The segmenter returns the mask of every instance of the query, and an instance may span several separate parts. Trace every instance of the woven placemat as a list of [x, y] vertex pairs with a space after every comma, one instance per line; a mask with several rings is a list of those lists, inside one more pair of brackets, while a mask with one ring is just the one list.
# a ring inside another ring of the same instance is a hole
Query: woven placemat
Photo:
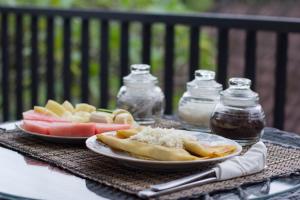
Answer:
[[[194, 173], [196, 171], [187, 172], [159, 173], [126, 168], [120, 165], [117, 165], [115, 161], [97, 154], [90, 151], [83, 145], [73, 145], [59, 144], [47, 142], [25, 134], [19, 131], [9, 131], [0, 133], [0, 144], [8, 148], [13, 149], [22, 153], [47, 162], [67, 170], [76, 175], [105, 184], [129, 193], [135, 194], [139, 191], [147, 188], [152, 184], [157, 184]], [[183, 197], [188, 197], [197, 196], [201, 194], [214, 191], [234, 188], [246, 183], [260, 182], [266, 179], [276, 176], [287, 175], [296, 171], [300, 170], [300, 148], [294, 148], [266, 142], [268, 150], [268, 159], [267, 163], [268, 167], [262, 172], [257, 174], [225, 181], [208, 184], [185, 190], [169, 195], [161, 196], [160, 199], [175, 199]]]

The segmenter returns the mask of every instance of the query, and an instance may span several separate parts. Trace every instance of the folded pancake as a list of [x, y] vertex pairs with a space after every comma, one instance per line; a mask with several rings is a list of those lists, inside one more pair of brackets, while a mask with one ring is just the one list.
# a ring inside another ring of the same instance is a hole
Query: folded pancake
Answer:
[[112, 148], [125, 151], [136, 155], [145, 157], [150, 158], [155, 160], [166, 161], [180, 161], [195, 160], [200, 159], [197, 157], [192, 155], [185, 150], [184, 149], [174, 148], [165, 147], [163, 146], [150, 144], [133, 140], [127, 139], [121, 139], [111, 135], [102, 134], [98, 134], [97, 139]]
[[216, 157], [222, 157], [228, 155], [232, 153], [236, 150], [236, 146], [232, 145], [218, 145], [214, 146], [206, 145], [200, 143], [196, 141], [190, 140], [184, 140], [184, 149], [196, 156], [213, 158]]

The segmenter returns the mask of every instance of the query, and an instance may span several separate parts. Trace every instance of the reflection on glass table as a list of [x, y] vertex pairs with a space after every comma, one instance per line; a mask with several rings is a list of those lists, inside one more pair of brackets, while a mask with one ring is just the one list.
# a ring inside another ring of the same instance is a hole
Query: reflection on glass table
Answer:
[[[65, 171], [41, 161], [38, 161], [24, 156], [16, 152], [0, 147], [0, 193], [2, 197], [14, 199], [15, 196], [37, 199], [68, 199], [73, 200], [80, 199], [107, 199], [113, 197], [111, 192], [106, 198], [105, 192], [101, 192], [100, 188], [108, 191], [110, 188], [91, 181], [87, 181], [84, 179], [70, 174]], [[87, 185], [97, 185], [98, 191], [92, 190]], [[118, 195], [118, 192], [114, 191], [114, 195]]]
[[252, 184], [238, 188], [237, 189], [224, 192], [220, 192], [216, 194], [210, 194], [211, 197], [216, 200], [231, 199], [231, 200], [248, 199], [255, 200], [268, 198], [275, 197], [275, 196], [284, 193], [291, 191], [290, 192], [295, 190], [300, 189], [300, 175], [299, 173], [295, 173], [289, 177], [281, 177], [275, 178], [271, 180], [267, 180], [267, 181], [255, 184]]

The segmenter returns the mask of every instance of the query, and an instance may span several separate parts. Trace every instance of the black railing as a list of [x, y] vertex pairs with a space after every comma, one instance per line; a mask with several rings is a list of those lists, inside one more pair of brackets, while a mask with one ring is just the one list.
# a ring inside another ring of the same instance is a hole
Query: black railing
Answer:
[[108, 106], [109, 96], [108, 92], [109, 88], [108, 66], [109, 60], [109, 26], [111, 21], [118, 21], [121, 27], [120, 52], [120, 85], [122, 81], [121, 77], [128, 73], [129, 59], [129, 29], [130, 23], [135, 22], [142, 23], [142, 41], [141, 62], [150, 64], [151, 53], [152, 25], [156, 23], [161, 23], [165, 25], [164, 84], [164, 91], [166, 95], [166, 114], [172, 113], [172, 104], [174, 85], [174, 47], [175, 34], [174, 29], [176, 25], [183, 25], [190, 28], [189, 69], [189, 78], [193, 78], [193, 73], [199, 63], [200, 52], [198, 44], [202, 26], [211, 26], [218, 30], [217, 80], [224, 85], [227, 78], [228, 51], [229, 41], [228, 37], [230, 28], [241, 29], [246, 32], [245, 47], [245, 68], [244, 75], [252, 80], [255, 87], [256, 73], [256, 39], [257, 31], [271, 31], [277, 34], [276, 56], [275, 89], [274, 126], [283, 129], [284, 121], [284, 115], [288, 44], [288, 32], [300, 32], [300, 20], [295, 18], [262, 17], [218, 14], [202, 14], [184, 15], [162, 14], [149, 14], [134, 12], [119, 12], [99, 10], [57, 9], [48, 8], [0, 7], [1, 19], [1, 42], [2, 58], [1, 62], [2, 70], [2, 99], [3, 121], [9, 120], [9, 107], [11, 103], [9, 97], [9, 82], [8, 77], [10, 70], [8, 35], [8, 15], [16, 15], [16, 21], [15, 26], [16, 36], [14, 53], [16, 57], [16, 116], [19, 118], [23, 110], [22, 75], [23, 65], [22, 58], [23, 22], [22, 18], [29, 15], [31, 19], [31, 61], [31, 102], [34, 106], [37, 102], [39, 80], [37, 76], [39, 63], [38, 40], [38, 22], [41, 17], [47, 17], [47, 32], [46, 41], [47, 55], [46, 59], [47, 81], [47, 98], [54, 98], [54, 69], [55, 64], [54, 55], [54, 19], [58, 17], [63, 18], [63, 91], [65, 99], [70, 99], [71, 78], [70, 66], [71, 38], [71, 21], [75, 18], [81, 18], [81, 100], [87, 102], [89, 98], [88, 88], [89, 76], [89, 29], [91, 19], [98, 19], [101, 26], [100, 52], [99, 61], [101, 67], [99, 77], [101, 81], [100, 100], [100, 106], [104, 107]]

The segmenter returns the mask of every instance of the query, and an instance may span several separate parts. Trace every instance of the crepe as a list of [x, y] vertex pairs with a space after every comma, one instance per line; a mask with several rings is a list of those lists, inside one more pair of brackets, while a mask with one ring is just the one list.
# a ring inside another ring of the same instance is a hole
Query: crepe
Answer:
[[167, 161], [184, 161], [201, 159], [197, 157], [192, 155], [185, 150], [183, 149], [164, 147], [164, 146], [149, 144], [133, 140], [127, 139], [121, 139], [111, 135], [102, 134], [98, 134], [97, 139], [112, 148], [125, 151], [136, 155], [154, 159], [154, 160]]
[[144, 127], [139, 126], [131, 129], [116, 131], [116, 135], [106, 134], [97, 135], [98, 140], [112, 148], [128, 152], [131, 156], [142, 159], [146, 159], [166, 161], [181, 161], [207, 159], [218, 157], [223, 157], [236, 151], [236, 146], [227, 144], [223, 145], [213, 145], [204, 144], [197, 140], [197, 138], [191, 135], [172, 129]]
[[232, 153], [236, 150], [236, 146], [232, 145], [221, 145], [211, 146], [202, 144], [196, 141], [190, 140], [184, 140], [184, 149], [185, 149], [194, 155], [204, 157], [214, 158], [215, 157], [222, 157], [228, 155]]

